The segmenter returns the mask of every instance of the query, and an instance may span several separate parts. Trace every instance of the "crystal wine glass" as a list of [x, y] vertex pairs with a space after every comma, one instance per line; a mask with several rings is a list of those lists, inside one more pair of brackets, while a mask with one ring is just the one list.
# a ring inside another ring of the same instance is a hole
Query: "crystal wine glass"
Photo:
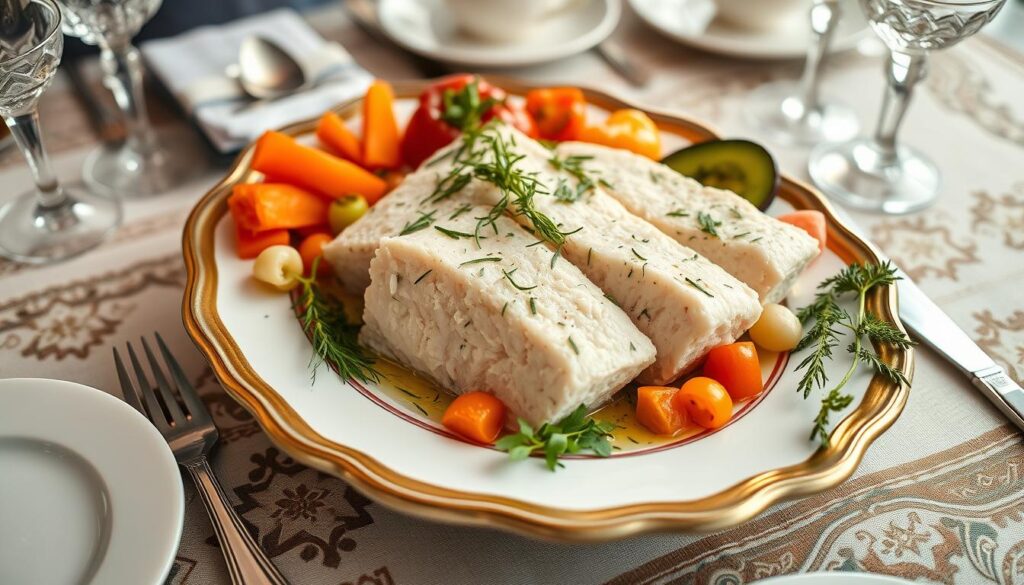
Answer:
[[147, 114], [142, 85], [143, 70], [140, 52], [131, 44], [131, 39], [159, 8], [162, 0], [58, 0], [64, 14], [64, 33], [81, 38], [84, 43], [100, 46], [105, 85], [110, 89], [124, 117], [127, 134], [126, 140], [120, 145], [102, 148], [88, 156], [82, 176], [90, 187], [101, 193], [114, 193], [128, 197], [159, 194], [186, 180], [205, 165], [202, 148], [185, 128], [153, 128]]
[[888, 85], [874, 137], [861, 137], [841, 144], [821, 145], [812, 152], [809, 161], [809, 172], [816, 185], [830, 197], [857, 208], [894, 214], [907, 213], [921, 209], [933, 203], [939, 194], [940, 174], [934, 163], [917, 149], [897, 143], [896, 136], [915, 86], [926, 75], [926, 56], [930, 50], [947, 48], [976, 33], [998, 13], [1005, 0], [859, 0], [873, 28], [892, 52], [888, 68]]
[[756, 127], [769, 134], [772, 139], [783, 143], [811, 145], [826, 141], [841, 141], [853, 137], [858, 131], [859, 123], [855, 113], [849, 108], [841, 104], [822, 101], [819, 94], [820, 77], [841, 13], [840, 1], [836, 0], [815, 0], [809, 13], [812, 41], [809, 47], [802, 76], [799, 81], [784, 80], [768, 83], [754, 90], [748, 98], [745, 110], [749, 121]]
[[53, 0], [32, 0], [22, 7], [16, 7], [11, 14], [4, 13], [0, 33], [0, 112], [31, 169], [36, 187], [34, 191], [19, 196], [0, 207], [0, 255], [19, 262], [40, 264], [62, 259], [79, 254], [99, 244], [122, 220], [120, 201], [95, 195], [85, 190], [62, 186], [58, 181], [44, 149], [40, 132], [37, 101], [53, 79], [62, 55], [61, 13]]

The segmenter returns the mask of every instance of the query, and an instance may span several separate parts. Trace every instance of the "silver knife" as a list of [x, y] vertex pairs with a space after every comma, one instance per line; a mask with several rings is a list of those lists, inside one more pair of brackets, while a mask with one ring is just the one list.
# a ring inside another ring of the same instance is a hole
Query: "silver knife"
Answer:
[[[897, 282], [900, 320], [914, 333], [916, 338], [932, 348], [969, 377], [973, 385], [977, 388], [1019, 428], [1024, 431], [1024, 390], [990, 357], [943, 311], [921, 290], [905, 272], [897, 267], [896, 272], [902, 278]], [[850, 216], [837, 206], [832, 209], [846, 225], [867, 241]], [[887, 259], [878, 248], [869, 243], [883, 261]]]

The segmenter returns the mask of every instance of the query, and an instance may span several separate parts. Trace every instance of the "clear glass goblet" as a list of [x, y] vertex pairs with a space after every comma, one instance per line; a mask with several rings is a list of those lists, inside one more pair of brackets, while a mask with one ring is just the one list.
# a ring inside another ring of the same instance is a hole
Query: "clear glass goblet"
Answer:
[[44, 149], [40, 132], [37, 102], [52, 80], [62, 56], [61, 12], [53, 0], [31, 0], [24, 7], [4, 16], [3, 25], [0, 29], [0, 112], [33, 173], [36, 190], [17, 197], [0, 207], [0, 255], [19, 262], [41, 264], [74, 256], [95, 247], [121, 223], [122, 214], [119, 200], [99, 196], [85, 190], [60, 185]]
[[749, 122], [769, 135], [771, 139], [788, 144], [812, 145], [825, 141], [841, 141], [853, 137], [859, 129], [859, 123], [855, 113], [849, 108], [841, 104], [822, 100], [819, 92], [820, 78], [838, 22], [841, 17], [841, 9], [839, 0], [815, 0], [809, 13], [810, 25], [813, 37], [809, 47], [802, 76], [799, 81], [784, 80], [767, 83], [754, 90], [748, 98], [745, 110]]
[[919, 150], [897, 143], [897, 135], [915, 86], [926, 75], [926, 59], [928, 51], [947, 48], [976, 33], [998, 13], [1006, 0], [859, 0], [873, 29], [892, 52], [887, 69], [888, 84], [876, 130], [872, 137], [860, 137], [844, 143], [822, 145], [811, 152], [808, 170], [815, 184], [830, 197], [856, 208], [893, 214], [909, 213], [930, 206], [939, 196], [940, 174], [935, 164]]
[[165, 192], [184, 181], [206, 166], [202, 147], [187, 128], [154, 128], [149, 120], [143, 93], [143, 69], [141, 55], [131, 42], [132, 38], [160, 7], [162, 0], [58, 0], [64, 14], [63, 28], [66, 34], [78, 37], [85, 43], [100, 46], [105, 85], [110, 89], [124, 117], [127, 136], [122, 144], [103, 148], [89, 155], [83, 170], [83, 178], [92, 189], [102, 193], [115, 193], [125, 197], [153, 195]]

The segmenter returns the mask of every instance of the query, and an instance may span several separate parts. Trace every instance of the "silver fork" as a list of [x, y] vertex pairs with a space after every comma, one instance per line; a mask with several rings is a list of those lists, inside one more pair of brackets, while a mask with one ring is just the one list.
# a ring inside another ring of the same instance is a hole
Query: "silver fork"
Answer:
[[160, 336], [156, 333], [156, 340], [164, 362], [162, 366], [144, 337], [140, 340], [156, 385], [151, 384], [131, 343], [127, 343], [127, 351], [137, 383], [133, 383], [117, 349], [112, 350], [125, 401], [149, 418], [167, 441], [179, 464], [189, 472], [205, 504], [223, 552], [232, 581], [236, 584], [257, 584], [286, 585], [287, 582], [256, 544], [229, 503], [207, 460], [206, 455], [218, 439], [218, 432], [208, 412], [177, 362]]

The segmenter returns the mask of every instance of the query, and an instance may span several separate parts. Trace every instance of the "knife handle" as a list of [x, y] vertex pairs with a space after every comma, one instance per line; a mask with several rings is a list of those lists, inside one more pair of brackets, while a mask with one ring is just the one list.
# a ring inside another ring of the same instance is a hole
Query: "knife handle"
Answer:
[[1008, 417], [1021, 429], [1024, 430], [1024, 390], [1008, 376], [1004, 369], [998, 366], [993, 366], [972, 373], [971, 378], [973, 384], [980, 390]]

